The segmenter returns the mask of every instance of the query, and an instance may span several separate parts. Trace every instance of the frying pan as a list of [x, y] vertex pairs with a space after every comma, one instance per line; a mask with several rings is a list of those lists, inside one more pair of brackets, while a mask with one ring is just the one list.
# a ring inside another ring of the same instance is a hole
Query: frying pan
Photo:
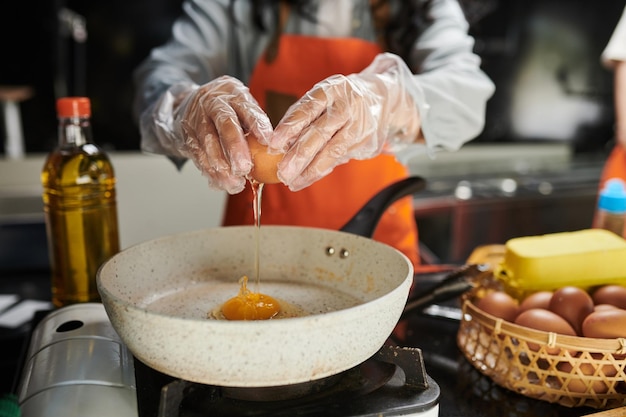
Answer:
[[[378, 193], [339, 231], [305, 227], [283, 226], [232, 226], [175, 234], [143, 242], [119, 252], [102, 265], [97, 275], [97, 283], [104, 307], [115, 330], [136, 358], [157, 371], [193, 382], [230, 387], [265, 387], [295, 384], [319, 379], [336, 374], [360, 364], [378, 351], [389, 337], [404, 309], [413, 278], [413, 267], [408, 258], [392, 247], [369, 238], [383, 211], [394, 201], [424, 188], [425, 181], [418, 177], [411, 177], [388, 186]], [[308, 312], [306, 316], [258, 321], [233, 321], [210, 319], [206, 316], [239, 292], [239, 277], [246, 275], [254, 282], [256, 235], [259, 231], [260, 291]]]

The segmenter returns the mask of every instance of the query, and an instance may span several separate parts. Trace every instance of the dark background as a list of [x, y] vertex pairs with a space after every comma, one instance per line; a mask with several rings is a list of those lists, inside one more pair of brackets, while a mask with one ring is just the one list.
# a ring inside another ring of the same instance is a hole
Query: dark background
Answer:
[[[476, 42], [475, 51], [481, 56], [483, 68], [496, 84], [496, 93], [488, 104], [486, 127], [477, 142], [530, 142], [563, 141], [570, 143], [575, 152], [605, 152], [613, 138], [613, 84], [612, 73], [601, 65], [600, 57], [624, 9], [625, 1], [607, 0], [590, 1], [582, 0], [525, 0], [464, 0], [463, 4]], [[534, 117], [522, 119], [532, 125], [516, 128], [513, 119], [533, 108], [538, 109]]]
[[[0, 67], [0, 85], [28, 85], [34, 88], [35, 96], [21, 104], [26, 151], [31, 152], [49, 151], [56, 142], [57, 128], [54, 98], [66, 95], [88, 95], [92, 101], [92, 123], [97, 142], [107, 148], [119, 150], [139, 150], [139, 134], [131, 114], [131, 105], [134, 92], [131, 77], [132, 71], [151, 49], [168, 38], [173, 20], [180, 12], [181, 0], [52, 0], [36, 0], [32, 2], [3, 2], [0, 18], [0, 42], [4, 58]], [[57, 17], [62, 10], [68, 10], [83, 18], [87, 33], [86, 42], [75, 39], [73, 27], [81, 25], [65, 24]]]
[[[599, 57], [621, 13], [625, 2], [613, 0], [567, 0], [462, 0], [471, 26], [471, 32], [476, 38], [476, 51], [482, 56], [484, 69], [496, 83], [497, 91], [488, 106], [487, 123], [484, 131], [474, 142], [503, 143], [525, 141], [568, 141], [576, 152], [604, 152], [613, 138], [612, 74], [600, 65]], [[4, 2], [0, 16], [0, 35], [3, 57], [0, 67], [0, 85], [28, 85], [34, 89], [34, 97], [21, 103], [27, 153], [48, 151], [56, 142], [55, 96], [84, 94], [92, 98], [94, 131], [98, 143], [109, 149], [134, 150], [139, 148], [138, 130], [131, 116], [133, 89], [131, 72], [153, 47], [166, 41], [173, 20], [180, 11], [181, 0], [89, 0], [37, 0], [33, 2]], [[525, 131], [516, 130], [513, 120], [520, 112], [514, 104], [521, 93], [533, 100], [525, 102], [525, 110], [548, 102], [541, 96], [551, 88], [561, 89], [569, 103], [550, 105], [531, 121], [538, 126]], [[62, 25], [56, 15], [67, 8], [84, 19], [88, 36], [86, 42], [78, 42], [72, 37], [71, 25]], [[582, 116], [586, 105], [594, 110]], [[538, 82], [524, 83], [523, 78]], [[582, 110], [574, 108], [581, 103]]]

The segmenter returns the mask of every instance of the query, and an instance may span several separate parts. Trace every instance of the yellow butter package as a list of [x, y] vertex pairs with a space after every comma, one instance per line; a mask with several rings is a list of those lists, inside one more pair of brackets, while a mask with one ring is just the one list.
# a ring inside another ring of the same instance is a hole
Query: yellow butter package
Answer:
[[601, 229], [586, 229], [578, 231], [555, 233], [543, 235], [514, 238], [506, 241], [503, 261], [493, 270], [496, 278], [500, 280], [508, 293], [519, 298], [540, 290], [554, 290], [564, 286], [571, 285], [587, 289], [594, 286], [609, 284], [626, 285], [626, 240], [611, 232]]

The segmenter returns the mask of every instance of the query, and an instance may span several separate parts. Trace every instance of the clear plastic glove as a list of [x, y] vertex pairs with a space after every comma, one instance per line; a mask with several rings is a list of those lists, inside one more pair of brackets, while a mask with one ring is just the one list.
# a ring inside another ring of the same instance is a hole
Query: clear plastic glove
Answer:
[[337, 166], [353, 159], [368, 159], [380, 154], [386, 144], [407, 144], [416, 142], [420, 136], [420, 115], [414, 98], [422, 95], [421, 88], [416, 85], [411, 72], [403, 61], [396, 55], [385, 53], [377, 56], [370, 66], [358, 74], [332, 76], [318, 83], [289, 109], [276, 128], [268, 144], [271, 151], [286, 153], [278, 167], [278, 177], [293, 191], [300, 190], [327, 175]]
[[191, 159], [202, 173], [209, 178], [210, 187], [224, 190], [231, 194], [239, 193], [245, 188], [246, 177], [250, 172], [253, 165], [246, 137], [249, 134], [254, 135], [260, 143], [266, 144], [272, 132], [272, 126], [268, 116], [260, 107], [247, 88], [241, 81], [229, 76], [223, 76], [195, 89], [183, 99], [173, 112], [173, 125], [183, 129], [173, 136], [177, 142], [176, 147], [181, 156]]

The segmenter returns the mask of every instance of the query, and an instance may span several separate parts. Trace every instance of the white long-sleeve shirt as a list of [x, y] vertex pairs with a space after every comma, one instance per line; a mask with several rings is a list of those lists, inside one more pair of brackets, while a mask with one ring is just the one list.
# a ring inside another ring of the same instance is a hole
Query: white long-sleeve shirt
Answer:
[[606, 46], [601, 55], [601, 62], [608, 68], [613, 68], [615, 64], [615, 61], [626, 61], [626, 6]]
[[[157, 118], [168, 116], [160, 109], [156, 108], [159, 98], [167, 91], [174, 92], [183, 90], [181, 86], [192, 84], [201, 85], [221, 75], [230, 75], [247, 83], [256, 63], [270, 41], [276, 17], [269, 13], [264, 18], [269, 31], [261, 31], [251, 23], [252, 0], [237, 0], [234, 4], [234, 13], [237, 24], [232, 23], [228, 10], [229, 0], [188, 0], [183, 5], [183, 13], [174, 25], [171, 39], [165, 44], [155, 49], [134, 73], [137, 90], [135, 105], [136, 118], [141, 118], [142, 149], [149, 152], [168, 154], [156, 138], [156, 126], [165, 124]], [[431, 20], [425, 30], [415, 42], [408, 63], [413, 74], [411, 82], [424, 93], [416, 97], [418, 109], [425, 110], [421, 116], [422, 130], [428, 150], [456, 150], [479, 134], [484, 127], [485, 107], [495, 88], [493, 83], [480, 68], [480, 58], [473, 53], [474, 39], [468, 35], [468, 24], [457, 0], [433, 0], [428, 13]], [[317, 23], [291, 12], [284, 33], [314, 36], [346, 36], [359, 38], [375, 42], [376, 38], [369, 0], [312, 0]], [[392, 9], [405, 0], [390, 0]]]

